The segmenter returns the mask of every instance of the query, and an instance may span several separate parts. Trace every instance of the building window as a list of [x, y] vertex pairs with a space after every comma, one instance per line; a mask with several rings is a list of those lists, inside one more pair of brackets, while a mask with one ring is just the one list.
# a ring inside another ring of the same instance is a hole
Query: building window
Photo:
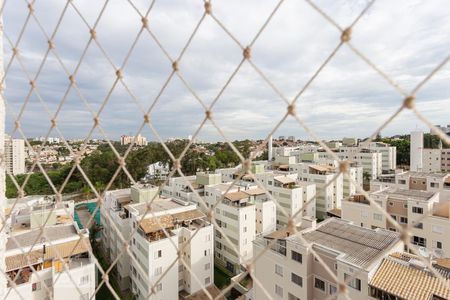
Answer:
[[37, 283], [33, 283], [32, 286], [32, 291], [37, 291], [41, 289], [41, 282], [35, 282]]
[[315, 278], [314, 283], [314, 287], [324, 292], [325, 292], [325, 282], [322, 280], [316, 277]]
[[298, 274], [292, 273], [291, 274], [291, 281], [296, 284], [302, 287], [302, 277], [297, 275]]
[[418, 229], [423, 229], [423, 223], [421, 222], [414, 225], [414, 227]]
[[156, 260], [156, 258], [161, 258], [162, 256], [162, 250], [157, 250], [159, 251], [156, 251], [154, 256]]
[[295, 251], [291, 251], [291, 258], [296, 261], [300, 263], [302, 263], [302, 254]]
[[208, 263], [206, 264], [205, 265], [205, 270], [210, 270], [211, 266], [211, 265], [212, 264]]
[[277, 285], [275, 285], [275, 294], [281, 297], [283, 297], [283, 288]]
[[418, 214], [423, 214], [423, 208], [421, 207], [412, 207], [412, 212]]
[[206, 249], [205, 251], [204, 249], [204, 256], [209, 256], [210, 254], [210, 249]]
[[275, 264], [275, 273], [278, 275], [283, 276], [283, 270], [282, 266], [281, 266], [277, 264]]
[[156, 290], [157, 292], [162, 291], [162, 283], [160, 283], [156, 286]]
[[361, 280], [357, 278], [354, 278], [349, 281], [348, 282], [348, 278], [351, 278], [352, 276], [345, 273], [344, 274], [344, 280], [349, 283], [347, 283], [348, 286], [353, 288], [359, 291], [361, 291]]
[[407, 217], [400, 217], [400, 223], [407, 224], [408, 222], [408, 221]]
[[89, 281], [89, 275], [85, 275], [81, 277], [80, 280], [80, 285], [84, 285], [88, 283]]
[[421, 237], [415, 236], [413, 236], [413, 244], [424, 247], [426, 247], [426, 239]]
[[212, 278], [208, 277], [206, 278], [205, 279], [205, 285], [209, 285], [211, 281], [211, 279]]
[[434, 243], [434, 247], [437, 249], [442, 249], [442, 242], [438, 241], [435, 241]]
[[333, 285], [330, 284], [329, 287], [329, 294], [331, 295], [335, 295], [337, 292], [337, 287]]

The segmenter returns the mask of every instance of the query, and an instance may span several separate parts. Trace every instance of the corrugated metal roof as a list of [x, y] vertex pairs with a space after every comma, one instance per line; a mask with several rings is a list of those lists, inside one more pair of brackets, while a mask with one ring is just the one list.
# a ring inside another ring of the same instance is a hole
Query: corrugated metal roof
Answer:
[[372, 230], [354, 225], [346, 221], [334, 218], [331, 218], [319, 225], [317, 229], [311, 231], [307, 231], [302, 234], [303, 238], [308, 241], [334, 250], [344, 254], [343, 259], [348, 262], [363, 267], [369, 265], [376, 257], [398, 241], [399, 241], [399, 233], [386, 230]]

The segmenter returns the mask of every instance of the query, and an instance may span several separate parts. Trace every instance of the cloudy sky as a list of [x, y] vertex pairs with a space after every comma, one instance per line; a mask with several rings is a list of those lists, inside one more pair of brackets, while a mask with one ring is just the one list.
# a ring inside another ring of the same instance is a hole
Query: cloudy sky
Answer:
[[[410, 91], [450, 54], [450, 11], [446, 0], [410, 0], [400, 1], [378, 0], [353, 29], [352, 44], [406, 91]], [[348, 136], [367, 137], [401, 105], [402, 96], [362, 60], [344, 45], [297, 102], [297, 112], [319, 137], [328, 139]], [[14, 117], [23, 109], [21, 120], [22, 128], [27, 137], [44, 136], [50, 128], [48, 111], [53, 115], [67, 90], [69, 81], [60, 61], [69, 73], [73, 73], [89, 39], [89, 29], [73, 7], [69, 5], [54, 38], [56, 54], [50, 53], [36, 81], [37, 90], [46, 107], [34, 92], [27, 98], [30, 87], [28, 78], [36, 75], [48, 47], [47, 40], [36, 21], [31, 18], [19, 43], [20, 57], [12, 62], [6, 77], [7, 131], [13, 131]], [[292, 99], [301, 89], [339, 42], [340, 33], [304, 0], [285, 0], [252, 49], [252, 61], [288, 99]], [[87, 135], [92, 125], [92, 113], [99, 110], [115, 79], [115, 67], [121, 66], [141, 27], [141, 18], [130, 2], [144, 15], [147, 11], [151, 1], [109, 0], [96, 28], [98, 40], [109, 57], [109, 62], [95, 42], [90, 45], [75, 77], [80, 93], [90, 104], [88, 108], [74, 89], [69, 90], [58, 116], [58, 125], [65, 138], [81, 138]], [[148, 109], [171, 72], [171, 63], [148, 33], [143, 31], [123, 70], [124, 81], [140, 103], [135, 102], [121, 83], [117, 85], [100, 115], [101, 126], [109, 138], [116, 139], [123, 134], [136, 134], [143, 120], [140, 108]], [[287, 106], [246, 61], [213, 108], [213, 117], [229, 139], [264, 138], [282, 117]], [[180, 72], [206, 105], [213, 101], [242, 58], [242, 51], [211, 17], [207, 16], [180, 62]], [[204, 116], [204, 109], [175, 75], [150, 113], [153, 125], [161, 137], [186, 137], [195, 132]], [[172, 58], [177, 58], [203, 13], [203, 1], [157, 0], [149, 15], [149, 27]], [[279, 1], [268, 0], [240, 1], [212, 1], [213, 12], [243, 46], [249, 44]], [[446, 64], [424, 87], [417, 95], [417, 107], [433, 124], [450, 124], [450, 64]], [[28, 13], [25, 1], [8, 0], [4, 9], [4, 64], [8, 65], [12, 54], [10, 42], [16, 43]], [[314, 0], [315, 4], [320, 7], [342, 27], [350, 25], [368, 2], [364, 0]], [[51, 35], [65, 6], [65, 0], [36, 0], [35, 14], [44, 30]], [[427, 129], [410, 111], [403, 111], [381, 134], [386, 135], [405, 133], [416, 128]], [[93, 26], [104, 4], [101, 0], [73, 0], [75, 7], [89, 25]], [[291, 135], [306, 139], [311, 137], [293, 120], [288, 118], [274, 135]], [[199, 135], [200, 140], [221, 140], [214, 126], [206, 123]], [[156, 139], [147, 126], [141, 133], [152, 140]], [[95, 130], [92, 137], [102, 137], [102, 132]], [[49, 136], [59, 136], [54, 130]]]

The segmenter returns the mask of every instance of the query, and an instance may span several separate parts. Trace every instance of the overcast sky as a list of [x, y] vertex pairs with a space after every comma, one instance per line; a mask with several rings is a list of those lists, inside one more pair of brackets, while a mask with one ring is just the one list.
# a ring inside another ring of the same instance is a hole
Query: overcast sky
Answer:
[[[352, 44], [408, 92], [450, 53], [450, 11], [447, 0], [409, 1], [378, 0], [353, 30]], [[345, 45], [297, 102], [297, 112], [320, 138], [331, 139], [346, 136], [367, 137], [400, 106], [403, 97]], [[252, 60], [285, 96], [292, 99], [339, 42], [340, 33], [303, 0], [285, 0], [252, 49]], [[229, 139], [264, 138], [282, 117], [287, 106], [246, 62], [213, 108], [213, 117]], [[208, 15], [180, 63], [180, 72], [205, 103], [210, 104], [242, 58], [242, 51]], [[149, 108], [171, 71], [171, 64], [148, 33], [144, 31], [124, 69], [124, 80], [145, 109]], [[169, 84], [150, 114], [154, 127], [163, 138], [188, 136], [194, 133], [204, 116], [203, 108], [176, 76]], [[149, 16], [149, 26], [171, 57], [177, 57], [203, 13], [203, 1], [168, 0], [156, 2]], [[141, 26], [140, 17], [126, 0], [110, 0], [97, 27], [98, 39], [116, 67], [121, 65]], [[225, 1], [212, 2], [214, 13], [243, 46], [249, 44], [278, 1]], [[95, 44], [91, 44], [76, 76], [77, 84], [95, 112], [99, 109], [115, 79], [115, 71]], [[118, 83], [100, 117], [101, 123], [109, 138], [116, 139], [123, 134], [135, 134], [142, 123], [142, 113], [122, 85]], [[450, 64], [446, 64], [417, 95], [417, 106], [433, 124], [450, 124]], [[89, 38], [88, 27], [70, 6], [54, 39], [56, 52], [69, 72], [73, 72]], [[66, 138], [84, 138], [92, 127], [92, 115], [72, 88], [58, 116], [58, 125]], [[51, 113], [55, 112], [70, 82], [54, 54], [50, 54], [36, 83], [39, 92]], [[33, 78], [49, 44], [36, 22], [31, 18], [19, 45], [20, 60]], [[31, 87], [18, 61], [14, 60], [7, 75], [5, 96], [10, 110], [18, 114]], [[27, 137], [45, 135], [50, 127], [49, 116], [36, 96], [32, 94], [21, 118], [22, 128]], [[343, 27], [348, 26], [367, 4], [366, 0], [322, 0], [314, 2]], [[24, 1], [9, 0], [4, 10], [4, 25], [7, 36], [15, 43], [28, 13]], [[62, 0], [36, 0], [35, 15], [49, 35], [53, 31], [65, 4]], [[417, 128], [428, 130], [411, 112], [405, 111], [383, 131], [382, 136], [406, 133]], [[104, 2], [99, 0], [73, 0], [74, 4], [92, 27]], [[307, 139], [311, 137], [294, 121], [289, 118], [275, 134]], [[214, 126], [206, 125], [199, 134], [200, 140], [221, 140]], [[150, 1], [135, 1], [136, 7], [145, 15]], [[9, 62], [11, 55], [10, 43], [4, 39], [5, 65]], [[11, 132], [14, 120], [7, 111], [7, 131]], [[156, 139], [147, 126], [141, 133], [151, 140]], [[92, 137], [103, 137], [97, 129]], [[49, 136], [59, 136], [54, 130]]]

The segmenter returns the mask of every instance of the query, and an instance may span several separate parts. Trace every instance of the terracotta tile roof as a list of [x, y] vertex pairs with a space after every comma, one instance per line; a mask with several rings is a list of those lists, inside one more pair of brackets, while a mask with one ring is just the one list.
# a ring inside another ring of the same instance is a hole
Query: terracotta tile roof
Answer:
[[141, 221], [140, 226], [142, 230], [143, 230], [145, 234], [158, 231], [164, 228], [172, 227], [174, 224], [174, 219], [172, 215], [167, 214], [161, 216], [144, 219]]
[[84, 241], [75, 240], [67, 242], [56, 244], [46, 246], [46, 254], [43, 253], [43, 247], [40, 245], [38, 250], [32, 250], [28, 256], [28, 251], [25, 251], [25, 254], [21, 254], [6, 256], [5, 260], [6, 264], [6, 271], [16, 270], [24, 267], [29, 265], [29, 261], [32, 264], [36, 264], [43, 261], [47, 261], [51, 260], [58, 259], [59, 256], [63, 258], [67, 258], [71, 255], [75, 255], [87, 252], [90, 250], [90, 243], [88, 238], [85, 238]]
[[390, 257], [384, 259], [372, 278], [369, 283], [369, 285], [376, 288], [403, 299], [414, 300], [429, 300], [434, 295], [441, 297], [444, 299], [450, 299], [450, 289], [431, 273], [422, 269], [414, 268], [403, 262], [403, 259], [396, 259], [396, 256], [391, 255]]
[[249, 197], [250, 196], [246, 193], [241, 191], [236, 191], [238, 192], [233, 192], [225, 194], [225, 198], [233, 202], [241, 200]]

